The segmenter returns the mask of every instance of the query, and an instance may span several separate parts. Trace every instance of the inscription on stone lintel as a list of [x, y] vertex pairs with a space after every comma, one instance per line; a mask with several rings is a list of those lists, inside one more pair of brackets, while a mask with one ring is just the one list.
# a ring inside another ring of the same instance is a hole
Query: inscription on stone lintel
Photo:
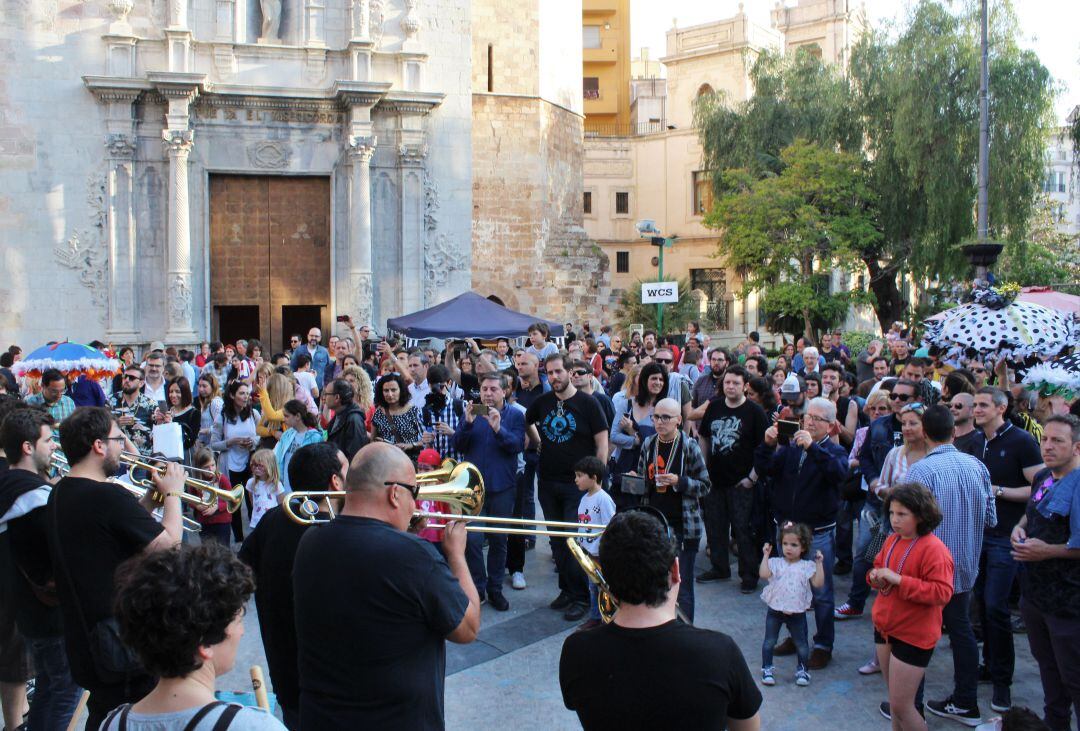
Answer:
[[273, 109], [244, 109], [240, 108], [200, 106], [196, 108], [195, 115], [199, 120], [259, 124], [277, 123], [300, 124], [327, 124], [338, 125], [343, 122], [343, 116], [341, 112], [326, 111], [291, 110]]

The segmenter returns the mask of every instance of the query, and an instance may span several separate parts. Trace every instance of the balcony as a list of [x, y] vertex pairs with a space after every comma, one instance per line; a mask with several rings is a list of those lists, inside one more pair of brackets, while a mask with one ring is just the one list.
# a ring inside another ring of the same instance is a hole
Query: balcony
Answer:
[[597, 48], [583, 48], [583, 63], [586, 64], [594, 63], [599, 64], [615, 64], [618, 59], [618, 46], [615, 38], [604, 38], [601, 42], [601, 47]]
[[584, 99], [584, 111], [586, 115], [607, 114], [616, 114], [618, 111], [618, 95], [613, 92], [604, 93], [603, 91], [591, 90], [583, 91]]
[[619, 12], [619, 8], [620, 4], [619, 0], [582, 0], [582, 13], [586, 16], [596, 16], [613, 15]]

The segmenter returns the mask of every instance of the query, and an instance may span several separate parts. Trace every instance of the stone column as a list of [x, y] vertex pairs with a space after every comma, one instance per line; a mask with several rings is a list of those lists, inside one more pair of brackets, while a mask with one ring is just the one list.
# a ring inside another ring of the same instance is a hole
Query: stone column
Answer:
[[193, 325], [193, 291], [192, 284], [190, 218], [188, 179], [188, 161], [193, 142], [193, 133], [189, 130], [165, 129], [163, 135], [165, 149], [169, 159], [168, 254], [167, 285], [167, 331], [164, 340], [177, 344], [190, 344], [198, 340]]
[[425, 294], [425, 232], [424, 167], [427, 150], [421, 139], [411, 143], [400, 142], [398, 150], [401, 173], [400, 224], [402, 253], [401, 260], [401, 298], [403, 312], [407, 313], [422, 309], [427, 304]]
[[370, 41], [370, 0], [351, 0], [350, 5], [350, 18], [351, 40], [360, 41]]
[[376, 140], [375, 136], [350, 136], [348, 152], [352, 166], [350, 179], [351, 193], [349, 204], [349, 284], [350, 296], [347, 300], [353, 318], [359, 323], [371, 323], [373, 314], [371, 218], [371, 190], [370, 163], [375, 150]]
[[106, 136], [107, 162], [106, 196], [106, 248], [108, 252], [109, 282], [109, 303], [107, 337], [113, 343], [134, 343], [140, 340], [137, 329], [136, 271], [137, 256], [133, 199], [133, 166], [135, 151], [135, 138], [131, 134], [111, 133]]

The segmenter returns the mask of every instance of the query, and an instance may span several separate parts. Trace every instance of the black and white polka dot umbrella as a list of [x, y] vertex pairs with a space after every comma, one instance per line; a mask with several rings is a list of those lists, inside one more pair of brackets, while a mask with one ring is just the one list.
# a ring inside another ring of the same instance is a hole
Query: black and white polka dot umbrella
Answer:
[[1080, 352], [1036, 365], [1028, 370], [1023, 379], [1024, 384], [1045, 396], [1061, 395], [1070, 400], [1080, 395]]
[[938, 319], [924, 323], [925, 330], [924, 345], [936, 345], [955, 357], [970, 349], [993, 360], [1003, 357], [1009, 360], [1022, 360], [1031, 356], [1054, 357], [1066, 348], [1080, 344], [1080, 321], [1066, 313], [1024, 301], [1015, 301], [1004, 307], [994, 308], [976, 303], [964, 304], [947, 311]]

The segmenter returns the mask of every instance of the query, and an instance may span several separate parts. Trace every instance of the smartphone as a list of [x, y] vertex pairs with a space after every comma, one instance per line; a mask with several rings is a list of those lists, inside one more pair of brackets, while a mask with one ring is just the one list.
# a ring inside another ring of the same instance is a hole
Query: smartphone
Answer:
[[778, 442], [782, 444], [789, 444], [791, 439], [799, 429], [799, 423], [795, 421], [781, 420], [777, 420], [778, 434]]
[[349, 316], [345, 315], [339, 315], [336, 317], [336, 321], [342, 323], [348, 322], [349, 318]]
[[487, 416], [489, 408], [486, 404], [480, 403], [474, 403], [470, 405], [471, 412], [473, 416]]

